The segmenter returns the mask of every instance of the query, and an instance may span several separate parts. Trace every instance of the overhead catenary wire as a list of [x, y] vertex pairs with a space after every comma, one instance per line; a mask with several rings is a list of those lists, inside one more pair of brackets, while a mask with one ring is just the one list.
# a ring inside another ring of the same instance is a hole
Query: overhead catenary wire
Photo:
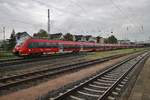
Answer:
[[[70, 0], [71, 4], [72, 3], [81, 9], [83, 13], [84, 12], [86, 15], [87, 13], [88, 12], [84, 9], [86, 8], [84, 8], [78, 3], [74, 0]], [[79, 1], [78, 0], [78, 2], [79, 2]]]
[[53, 4], [47, 3], [45, 3], [39, 0], [31, 0], [33, 1], [46, 6], [47, 7], [51, 7], [49, 8], [54, 9], [60, 12], [65, 12], [63, 13], [69, 14], [75, 16], [79, 15], [78, 16], [80, 15], [73, 13], [69, 11], [67, 11], [52, 5]]
[[[89, 18], [88, 19], [87, 16], [83, 16], [79, 14], [75, 13], [71, 12], [73, 11], [64, 10], [58, 7], [51, 5], [53, 4], [43, 2], [39, 0], [31, 0], [33, 1], [46, 6], [47, 7], [51, 9], [54, 9], [60, 12], [65, 12], [63, 13], [68, 14], [75, 17], [82, 18], [80, 17], [85, 18], [86, 17], [88, 20]], [[79, 6], [79, 5], [78, 4], [78, 6]], [[90, 20], [91, 20], [92, 19], [90, 19]]]
[[129, 22], [136, 27], [138, 27], [138, 25], [131, 19], [132, 18], [127, 15], [128, 14], [123, 13], [125, 12], [117, 5], [116, 4], [113, 0], [110, 0], [114, 6], [116, 8], [117, 8], [120, 13], [125, 17], [126, 17]]
[[[69, 0], [69, 1], [81, 9], [82, 12], [87, 16], [88, 16], [88, 12], [84, 7], [79, 4], [79, 0], [77, 3], [77, 0]], [[88, 18], [88, 20], [95, 21], [95, 22], [99, 22], [100, 21], [96, 21], [92, 18]], [[97, 32], [99, 30], [98, 28]], [[84, 17], [83, 15], [82, 17]], [[88, 33], [87, 31], [86, 33]], [[86, 16], [86, 18], [87, 18], [87, 17]]]
[[[88, 17], [87, 16], [87, 12], [85, 8], [83, 7], [78, 3], [74, 0], [71, 0], [71, 2], [77, 6], [84, 12], [85, 16], [79, 15], [81, 14], [74, 13], [71, 11], [65, 10], [61, 8], [55, 6], [49, 3], [46, 3], [39, 0], [31, 0], [35, 2], [35, 1], [39, 3], [48, 7], [51, 7], [52, 9], [56, 9], [56, 10], [61, 12], [65, 12], [66, 15], [66, 13], [76, 17], [84, 17], [85, 18], [86, 16], [86, 20], [87, 19], [94, 22], [101, 22], [98, 20], [92, 19]], [[25, 24], [32, 26], [36, 26], [34, 25], [33, 25], [30, 23], [22, 21], [16, 19], [14, 20], [14, 19], [10, 21], [12, 21]], [[130, 22], [134, 24], [136, 24], [131, 21]]]
[[[84, 12], [84, 14], [87, 14], [87, 11], [82, 6], [80, 6], [80, 4], [76, 2], [76, 0], [70, 0], [70, 2], [71, 2], [80, 8], [81, 8], [81, 10]], [[135, 24], [130, 20], [128, 20], [132, 22], [132, 24]], [[114, 33], [112, 32], [112, 28], [111, 28], [111, 33]], [[89, 19], [92, 20], [92, 19]], [[121, 9], [120, 10], [121, 10]], [[99, 29], [98, 29], [99, 30]], [[99, 31], [98, 32], [99, 32]]]
[[[58, 11], [63, 12], [65, 12], [66, 15], [66, 13], [76, 17], [82, 17], [94, 22], [96, 22], [98, 21], [88, 17], [87, 18], [88, 14], [87, 16], [87, 11], [81, 6], [76, 2], [74, 1], [71, 2], [73, 3], [77, 6], [80, 7], [83, 12], [84, 12], [85, 16], [79, 15], [81, 14], [73, 13], [72, 11], [64, 10], [58, 7], [52, 5], [52, 4], [41, 2], [43, 1], [37, 0], [36, 1], [37, 2], [48, 7], [50, 6], [50, 8], [55, 9]], [[24, 21], [13, 18], [12, 18], [8, 20], [10, 21], [20, 23], [32, 26], [33, 27], [35, 27], [35, 25], [31, 23]], [[5, 14], [9, 16], [6, 12]], [[34, 1], [35, 2], [35, 0], [31, 0]], [[36, 24], [36, 26], [37, 26], [37, 25]]]
[[[121, 8], [112, 0], [108, 0], [111, 1], [113, 6], [118, 9], [118, 10], [129, 22], [130, 23], [136, 28], [139, 29], [140, 32], [142, 24], [141, 26], [140, 24], [136, 22], [135, 24], [135, 22], [132, 18], [131, 20], [131, 16], [127, 15], [122, 9], [123, 8]], [[133, 32], [134, 30], [134, 33], [138, 33], [137, 32], [134, 28]], [[129, 30], [129, 26], [128, 28], [127, 32]], [[127, 38], [126, 36], [127, 34], [124, 36]], [[132, 17], [133, 17], [133, 16], [132, 15]]]
[[43, 2], [39, 0], [33, 0], [31, 1], [36, 1], [37, 3], [47, 6], [45, 7], [50, 7], [50, 9], [54, 9], [60, 12], [64, 12], [65, 14], [69, 14], [75, 17], [77, 17], [82, 18], [80, 17], [85, 18], [89, 20], [91, 20], [96, 22], [98, 22], [93, 19], [88, 17], [87, 16], [87, 11], [81, 6], [73, 1], [70, 1], [73, 3], [82, 9], [82, 10], [85, 15], [86, 16], [79, 15], [81, 14], [72, 13], [72, 11], [63, 10], [63, 9], [57, 7], [52, 5], [53, 4]]
[[[131, 15], [132, 15], [132, 17], [134, 17], [134, 19], [132, 18], [132, 20], [134, 20], [134, 21], [137, 20], [136, 22], [139, 25], [140, 28], [140, 30], [144, 30], [142, 29], [143, 25], [141, 24], [140, 23], [142, 23], [141, 20], [137, 19], [137, 16], [136, 16], [133, 14], [132, 8], [128, 5], [128, 7], [130, 10], [127, 11], [130, 12]], [[122, 8], [123, 9], [123, 8]], [[131, 17], [130, 18], [131, 18]], [[138, 21], [138, 22], [137, 21]], [[140, 23], [139, 23], [140, 22]]]

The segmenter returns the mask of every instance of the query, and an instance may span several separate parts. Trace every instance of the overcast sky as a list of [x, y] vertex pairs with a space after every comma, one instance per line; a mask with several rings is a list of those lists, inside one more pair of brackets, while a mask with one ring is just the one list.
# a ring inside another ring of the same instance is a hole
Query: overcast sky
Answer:
[[[97, 35], [101, 36], [106, 37], [113, 34], [114, 35], [119, 39], [129, 39], [133, 41], [137, 40], [139, 41], [143, 40], [147, 40], [150, 36], [150, 12], [149, 14], [150, 8], [150, 0], [0, 0], [0, 39], [3, 39], [2, 28], [4, 25], [6, 28], [6, 37], [8, 38], [10, 35], [13, 28], [14, 28], [16, 32], [18, 32], [27, 31], [31, 36], [34, 32], [35, 34], [39, 29], [43, 29], [47, 30], [47, 11], [48, 7], [50, 9], [51, 25], [51, 34], [53, 33], [60, 32], [67, 33], [65, 32], [70, 32], [74, 34], [80, 34], [97, 36]], [[113, 33], [110, 32], [113, 31]]]

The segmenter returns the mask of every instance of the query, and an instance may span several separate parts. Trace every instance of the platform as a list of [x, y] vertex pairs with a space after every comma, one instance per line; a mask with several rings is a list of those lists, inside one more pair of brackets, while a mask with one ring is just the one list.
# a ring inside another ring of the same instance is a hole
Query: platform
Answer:
[[128, 100], [150, 100], [150, 57], [149, 57], [144, 66], [139, 76], [138, 77], [136, 82], [131, 92], [130, 96]]

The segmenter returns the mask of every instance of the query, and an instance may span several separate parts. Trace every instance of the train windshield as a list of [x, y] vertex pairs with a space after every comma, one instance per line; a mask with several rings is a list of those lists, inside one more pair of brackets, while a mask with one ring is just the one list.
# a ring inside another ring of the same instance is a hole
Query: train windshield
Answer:
[[21, 46], [23, 43], [23, 41], [18, 41], [16, 45], [17, 46]]
[[16, 46], [20, 46], [18, 47], [22, 46], [25, 40], [18, 40], [16, 44]]
[[16, 43], [17, 41], [16, 46], [21, 46], [27, 39], [32, 38], [27, 34], [22, 34], [18, 36], [16, 41]]

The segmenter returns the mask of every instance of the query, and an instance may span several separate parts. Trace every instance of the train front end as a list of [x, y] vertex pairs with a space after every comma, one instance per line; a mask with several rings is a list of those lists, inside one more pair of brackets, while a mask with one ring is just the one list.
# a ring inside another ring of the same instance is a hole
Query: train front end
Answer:
[[27, 45], [27, 41], [23, 41], [25, 42], [21, 42], [17, 43], [12, 52], [13, 52], [14, 55], [21, 57], [28, 56], [29, 54], [28, 49], [26, 45]]

